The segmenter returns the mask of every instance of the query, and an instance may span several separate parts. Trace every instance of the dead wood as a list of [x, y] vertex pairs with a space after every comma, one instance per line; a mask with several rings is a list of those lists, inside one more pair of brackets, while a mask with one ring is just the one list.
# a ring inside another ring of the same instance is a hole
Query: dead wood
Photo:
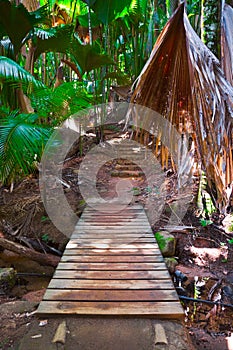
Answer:
[[45, 254], [37, 252], [32, 249], [25, 247], [22, 245], [15, 242], [13, 242], [2, 237], [0, 237], [0, 247], [11, 251], [35, 261], [43, 265], [49, 265], [55, 267], [56, 267], [60, 260], [60, 258], [52, 255], [50, 254]]

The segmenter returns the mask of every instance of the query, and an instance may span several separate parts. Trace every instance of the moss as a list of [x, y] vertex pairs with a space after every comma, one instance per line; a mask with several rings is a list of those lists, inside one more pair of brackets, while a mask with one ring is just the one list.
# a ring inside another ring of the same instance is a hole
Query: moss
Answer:
[[164, 237], [160, 232], [156, 232], [155, 235], [155, 237], [159, 246], [160, 250], [163, 251], [166, 245], [167, 240], [168, 241], [172, 241], [174, 239], [172, 238], [164, 238]]

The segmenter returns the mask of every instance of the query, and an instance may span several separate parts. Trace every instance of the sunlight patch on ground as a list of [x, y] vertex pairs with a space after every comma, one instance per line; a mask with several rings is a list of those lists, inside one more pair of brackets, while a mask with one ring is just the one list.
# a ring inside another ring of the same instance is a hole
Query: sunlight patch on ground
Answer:
[[228, 348], [228, 350], [233, 350], [233, 334], [232, 332], [230, 337], [226, 337]]
[[198, 248], [193, 246], [191, 247], [190, 248], [190, 253], [193, 255], [195, 263], [199, 266], [205, 266], [207, 260], [210, 262], [214, 262], [219, 259], [227, 259], [228, 255], [228, 251], [227, 249], [217, 248]]

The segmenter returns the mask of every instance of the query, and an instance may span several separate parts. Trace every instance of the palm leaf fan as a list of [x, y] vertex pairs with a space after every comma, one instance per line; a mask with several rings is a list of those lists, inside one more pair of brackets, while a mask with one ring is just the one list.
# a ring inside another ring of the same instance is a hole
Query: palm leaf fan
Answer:
[[0, 181], [3, 183], [8, 183], [14, 179], [16, 175], [20, 174], [25, 175], [30, 174], [36, 166], [36, 162], [40, 161], [41, 154], [50, 135], [51, 131], [50, 129], [37, 124], [36, 123], [38, 116], [34, 114], [17, 114], [17, 112], [13, 112], [5, 118], [1, 118], [0, 129]]
[[[143, 105], [152, 108], [163, 116], [182, 133], [189, 133], [195, 143], [198, 158], [206, 175], [211, 194], [215, 200], [215, 204], [220, 210], [224, 210], [228, 199], [226, 188], [233, 180], [233, 165], [232, 158], [233, 142], [232, 133], [233, 111], [233, 88], [226, 80], [218, 60], [202, 42], [194, 31], [189, 22], [182, 3], [167, 23], [156, 42], [150, 57], [138, 79], [135, 90], [132, 97], [131, 102]], [[169, 134], [169, 129], [163, 131]]]

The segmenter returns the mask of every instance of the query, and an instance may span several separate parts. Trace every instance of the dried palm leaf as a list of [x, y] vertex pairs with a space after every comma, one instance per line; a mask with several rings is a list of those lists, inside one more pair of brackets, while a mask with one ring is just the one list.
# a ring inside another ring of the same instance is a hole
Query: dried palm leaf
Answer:
[[[161, 33], [153, 49], [150, 57], [138, 79], [131, 101], [138, 104], [151, 108], [162, 115], [181, 133], [188, 133], [195, 143], [198, 157], [206, 174], [211, 192], [219, 209], [224, 209], [227, 202], [226, 188], [233, 180], [232, 156], [233, 142], [232, 133], [233, 111], [233, 88], [225, 78], [218, 60], [208, 48], [204, 45], [191, 26], [189, 22], [182, 4], [168, 22]], [[169, 128], [161, 131], [169, 135]], [[182, 168], [186, 168], [185, 163]]]

